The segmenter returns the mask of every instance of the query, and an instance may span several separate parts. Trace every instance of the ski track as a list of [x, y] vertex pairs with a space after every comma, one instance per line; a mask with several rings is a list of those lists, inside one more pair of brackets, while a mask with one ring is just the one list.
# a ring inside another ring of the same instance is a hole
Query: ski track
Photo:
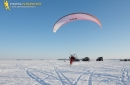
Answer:
[[[80, 79], [88, 70], [84, 72], [77, 77], [73, 83], [60, 71], [57, 67], [54, 67], [55, 71], [60, 79], [60, 81], [62, 85], [66, 85], [63, 83], [67, 83], [67, 85], [77, 85], [77, 84]], [[61, 77], [60, 75], [61, 73]], [[63, 80], [64, 78], [64, 82]], [[68, 82], [65, 82], [66, 81]]]
[[128, 85], [128, 82], [130, 84], [128, 73], [127, 67], [122, 66], [124, 67], [120, 70], [122, 71], [121, 82], [123, 85]]
[[[29, 68], [37, 72], [47, 75], [44, 79], [44, 80], [50, 77], [54, 77], [53, 78], [58, 80], [60, 80], [56, 77], [52, 75], [56, 72], [55, 71], [51, 73], [52, 72], [48, 72], [37, 70], [38, 69]], [[48, 73], [49, 73], [49, 74], [48, 75]]]
[[[39, 70], [32, 68], [25, 67], [19, 64], [19, 65], [18, 64], [16, 66], [22, 69], [25, 70], [28, 76], [35, 80], [36, 82], [42, 84], [42, 85], [51, 85], [45, 82], [44, 80], [48, 78], [51, 76], [52, 77], [58, 80], [60, 80], [54, 76], [53, 76], [54, 72], [53, 73], [48, 74], [49, 72], [48, 73], [43, 71], [39, 71]], [[40, 77], [37, 76], [30, 71], [28, 70], [33, 70], [37, 72], [47, 75], [44, 79], [41, 79]], [[25, 69], [25, 68], [27, 68]], [[26, 70], [27, 69], [27, 70]]]
[[[32, 63], [29, 65], [35, 65], [33, 66], [28, 66], [28, 64], [15, 64], [18, 69], [25, 71], [25, 75], [26, 74], [30, 77], [24, 77], [27, 78], [35, 80], [33, 85], [39, 84], [44, 85], [52, 85], [50, 81], [48, 83], [46, 80], [50, 79], [51, 76], [52, 80], [55, 80], [62, 85], [77, 85], [80, 81], [86, 83], [85, 85], [100, 85], [100, 83], [111, 83], [109, 82], [114, 81], [113, 84], [116, 85], [130, 85], [130, 81], [129, 70], [130, 72], [129, 66], [130, 64], [128, 63], [119, 63], [119, 66], [118, 63], [113, 62], [110, 65], [108, 60], [107, 63], [99, 62], [87, 64], [87, 69], [85, 69], [86, 67], [84, 66], [81, 67], [80, 64], [76, 64], [72, 66], [67, 65], [65, 64], [61, 65], [58, 63], [57, 65], [57, 63], [53, 66], [54, 62], [48, 62], [45, 66], [51, 65], [52, 69], [47, 69], [50, 68], [51, 67], [46, 67], [48, 68], [45, 70], [38, 70], [37, 66], [41, 66], [41, 64], [32, 64]], [[71, 72], [76, 74], [76, 75], [79, 74], [74, 81], [70, 81], [70, 78], [65, 76], [64, 73], [64, 72], [68, 72], [71, 76]], [[112, 72], [116, 72], [119, 68], [121, 69], [121, 73], [117, 75], [114, 75], [110, 73]], [[80, 78], [83, 77], [81, 76], [88, 77], [87, 81]], [[106, 71], [108, 71], [108, 73], [103, 73]], [[59, 69], [64, 69], [64, 71], [63, 71]], [[115, 67], [114, 65], [113, 67], [114, 63], [116, 64]], [[127, 64], [125, 65], [123, 67], [123, 64]], [[92, 78], [94, 78], [95, 80], [92, 80]], [[96, 78], [99, 78], [99, 81], [98, 79], [95, 79]], [[76, 70], [76, 73], [75, 72], [74, 70]], [[39, 73], [42, 74], [40, 75], [39, 75]], [[42, 75], [46, 75], [44, 76], [43, 77]], [[80, 71], [77, 70], [80, 69]], [[118, 75], [122, 74], [121, 75], [121, 76]], [[97, 80], [96, 82], [94, 81]], [[2, 66], [1, 68], [3, 68]], [[95, 72], [96, 70], [96, 74]], [[94, 65], [96, 66], [93, 66]], [[92, 66], [94, 67], [91, 67]], [[66, 70], [67, 69], [69, 70]], [[6, 79], [6, 76], [5, 77]]]
[[52, 85], [46, 82], [45, 81], [34, 74], [28, 71], [30, 69], [26, 70], [26, 73], [33, 79], [37, 82], [41, 84], [42, 85]]
[[93, 74], [97, 68], [96, 68], [90, 73], [88, 81], [88, 85], [92, 85], [92, 78]]
[[[65, 84], [70, 85], [77, 85], [78, 82], [82, 76], [83, 75], [86, 73], [87, 73], [88, 70], [82, 73], [77, 77], [73, 83], [61, 72], [58, 68], [54, 66], [54, 72], [50, 74], [47, 74], [47, 72], [37, 70], [37, 69], [25, 67], [21, 65], [16, 65], [19, 67], [24, 69], [29, 76], [37, 82], [43, 85], [51, 85], [47, 83], [44, 81], [44, 80], [50, 77], [50, 76], [60, 81], [62, 85], [67, 85]], [[35, 70], [36, 71], [47, 75], [47, 77], [46, 77], [43, 79], [42, 79], [35, 75], [31, 72], [27, 71], [30, 69]], [[89, 73], [88, 84], [88, 85], [92, 85], [92, 78], [93, 74], [97, 68], [96, 68], [91, 72]], [[56, 73], [59, 78], [59, 79], [52, 75], [55, 73]], [[96, 74], [94, 75], [98, 75], [100, 74]]]
[[73, 85], [77, 85], [78, 82], [83, 75], [87, 73], [87, 71], [89, 71], [89, 68], [88, 70], [84, 72], [77, 77], [73, 84]]
[[55, 66], [54, 68], [55, 72], [59, 78], [62, 85], [69, 84], [71, 84], [67, 81], [66, 83], [66, 78], [62, 78], [59, 73], [59, 72], [56, 68]]

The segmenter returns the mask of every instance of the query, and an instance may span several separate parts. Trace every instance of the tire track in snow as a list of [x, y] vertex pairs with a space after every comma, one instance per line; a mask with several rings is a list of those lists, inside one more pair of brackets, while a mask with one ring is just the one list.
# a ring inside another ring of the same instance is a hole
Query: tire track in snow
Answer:
[[[47, 79], [48, 77], [50, 77], [50, 76], [58, 80], [60, 80], [61, 83], [62, 83], [62, 85], [68, 84], [67, 85], [77, 85], [78, 81], [80, 80], [81, 77], [82, 77], [82, 75], [83, 75], [88, 72], [86, 71], [82, 73], [77, 77], [73, 83], [69, 80], [69, 78], [66, 77], [66, 76], [64, 76], [64, 74], [57, 67], [54, 67], [55, 72], [58, 76], [61, 79], [59, 79], [56, 76], [53, 76], [54, 73], [50, 74], [47, 73], [47, 72], [45, 72], [44, 71], [43, 72], [33, 68], [29, 68], [21, 65], [17, 65], [19, 67], [25, 70], [27, 74], [27, 69], [31, 69], [37, 72], [39, 72], [47, 75], [47, 77], [45, 77], [44, 79], [41, 79], [41, 78], [39, 80], [43, 81], [42, 80], [44, 80]], [[88, 80], [89, 82], [88, 82], [88, 85], [92, 85], [92, 80], [91, 79], [92, 79], [92, 76], [95, 70], [97, 69], [94, 69], [92, 72], [90, 72], [90, 74], [89, 74], [89, 79]], [[37, 81], [37, 78], [40, 78], [32, 73], [32, 72], [28, 71], [30, 73], [30, 75], [28, 74], [29, 76]], [[36, 77], [33, 77], [33, 75], [36, 76]], [[38, 81], [37, 83], [39, 83]], [[32, 75], [31, 74], [32, 74]], [[31, 75], [31, 76], [30, 76]], [[37, 78], [36, 77], [37, 77]], [[66, 81], [66, 82], [65, 82]], [[44, 84], [43, 85], [44, 85]]]
[[[58, 80], [58, 78], [54, 76], [53, 77], [54, 72], [50, 73], [52, 72], [44, 72], [33, 68], [29, 68], [18, 64], [16, 66], [26, 71], [28, 70], [26, 69], [30, 69], [33, 70], [37, 72], [39, 72], [43, 74], [47, 75], [43, 80], [48, 79], [46, 78], [52, 77]], [[50, 74], [48, 74], [48, 73], [49, 73]]]
[[[22, 69], [25, 70], [27, 75], [33, 79], [38, 83], [42, 84], [43, 85], [51, 85], [47, 83], [44, 81], [44, 80], [50, 76], [51, 76], [55, 78], [57, 77], [52, 76], [52, 74], [43, 73], [46, 74], [48, 76], [43, 79], [40, 78], [28, 70], [30, 69], [35, 71], [38, 72], [42, 73], [43, 72], [41, 72], [38, 70], [33, 68], [29, 68], [21, 65], [20, 64], [16, 64], [17, 67]], [[35, 82], [35, 84], [36, 84], [36, 83]]]
[[26, 72], [30, 77], [39, 83], [43, 85], [52, 85], [48, 83], [43, 80], [31, 72], [27, 71], [30, 69], [27, 69]]
[[129, 84], [130, 85], [130, 83], [128, 73], [128, 69], [127, 71], [126, 67], [122, 66], [124, 67], [120, 70], [122, 71], [121, 82], [123, 85], [128, 85]]
[[92, 85], [92, 78], [93, 74], [97, 68], [95, 68], [90, 74], [88, 80], [88, 85]]
[[[57, 74], [60, 79], [60, 83], [61, 81], [62, 85], [66, 85], [64, 84], [66, 80], [68, 82], [67, 85], [69, 84], [70, 85], [77, 85], [77, 84], [81, 77], [89, 71], [89, 69], [78, 76], [73, 83], [60, 71], [57, 67], [54, 67], [55, 70]], [[61, 78], [61, 76], [62, 76], [62, 77]]]
[[[67, 84], [68, 85], [68, 84], [71, 85], [72, 85], [72, 82], [62, 74], [62, 71], [61, 73], [59, 69], [56, 68], [58, 67], [54, 67], [54, 69], [59, 78], [62, 85], [63, 85]], [[62, 75], [62, 78], [61, 76]], [[66, 81], [67, 81], [67, 82], [66, 83]]]
[[[43, 80], [48, 79], [46, 78], [52, 77], [58, 80], [59, 80], [57, 77], [53, 76], [54, 72], [50, 73], [52, 72], [46, 72], [35, 69], [29, 68], [37, 72], [47, 75]], [[48, 73], [49, 73], [49, 74], [48, 75]]]
[[78, 76], [73, 84], [73, 85], [77, 85], [77, 84], [81, 77], [89, 71], [89, 68], [88, 70], [84, 72]]

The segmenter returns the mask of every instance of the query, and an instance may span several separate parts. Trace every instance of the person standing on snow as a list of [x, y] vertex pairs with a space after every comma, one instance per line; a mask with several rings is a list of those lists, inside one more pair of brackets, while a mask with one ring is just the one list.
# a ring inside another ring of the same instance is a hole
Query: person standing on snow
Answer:
[[73, 55], [71, 55], [70, 60], [70, 66], [72, 64], [75, 58]]

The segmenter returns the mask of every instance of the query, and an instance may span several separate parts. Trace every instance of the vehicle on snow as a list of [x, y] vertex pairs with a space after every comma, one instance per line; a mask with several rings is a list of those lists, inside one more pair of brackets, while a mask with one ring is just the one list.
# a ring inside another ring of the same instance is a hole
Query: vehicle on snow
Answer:
[[98, 61], [103, 61], [103, 57], [99, 57], [95, 60]]
[[120, 59], [120, 61], [130, 61], [130, 59]]
[[89, 57], [86, 57], [81, 60], [83, 61], [90, 61]]
[[127, 61], [130, 61], [130, 59], [127, 59]]

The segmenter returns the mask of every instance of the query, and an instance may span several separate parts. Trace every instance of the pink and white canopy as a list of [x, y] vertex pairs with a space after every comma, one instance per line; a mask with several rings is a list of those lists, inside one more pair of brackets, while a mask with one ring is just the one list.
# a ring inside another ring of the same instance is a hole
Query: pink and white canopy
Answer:
[[60, 27], [69, 22], [71, 22], [77, 20], [88, 20], [92, 21], [96, 23], [101, 27], [102, 26], [100, 22], [97, 18], [92, 15], [85, 13], [71, 13], [73, 14], [69, 14], [64, 16], [58, 20], [55, 24], [53, 28], [53, 32], [55, 33]]

